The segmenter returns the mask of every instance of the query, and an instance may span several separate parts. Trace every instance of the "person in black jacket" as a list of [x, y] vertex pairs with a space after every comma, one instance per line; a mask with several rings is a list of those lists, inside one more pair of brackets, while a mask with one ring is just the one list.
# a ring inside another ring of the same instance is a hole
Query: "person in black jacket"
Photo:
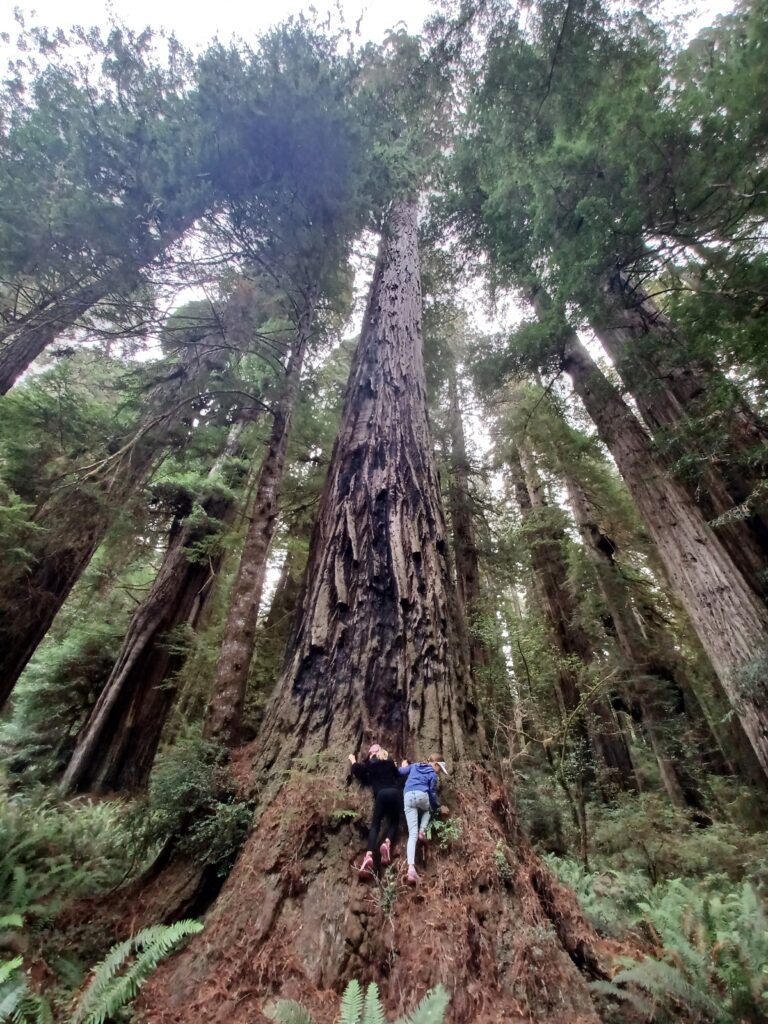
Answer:
[[377, 847], [382, 824], [385, 820], [388, 825], [386, 836], [379, 848], [381, 866], [391, 863], [391, 850], [396, 837], [403, 804], [401, 779], [397, 767], [386, 751], [377, 744], [373, 744], [369, 749], [368, 756], [364, 761], [358, 762], [353, 754], [348, 755], [352, 774], [361, 784], [372, 787], [374, 799], [372, 819], [368, 840], [368, 847], [359, 871], [361, 878], [373, 875], [375, 868], [374, 852]]

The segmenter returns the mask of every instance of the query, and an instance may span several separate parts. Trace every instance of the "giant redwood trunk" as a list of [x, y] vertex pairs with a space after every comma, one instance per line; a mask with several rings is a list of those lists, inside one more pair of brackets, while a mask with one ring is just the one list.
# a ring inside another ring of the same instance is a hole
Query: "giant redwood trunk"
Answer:
[[[221, 545], [201, 558], [198, 547], [233, 522], [237, 503], [229, 490], [204, 498], [193, 515], [173, 522], [164, 560], [148, 594], [134, 612], [118, 658], [91, 715], [78, 736], [77, 744], [62, 779], [63, 790], [88, 790], [99, 793], [115, 790], [136, 790], [142, 788], [148, 780], [164, 727], [177, 693], [171, 677], [184, 663], [183, 648], [173, 642], [172, 631], [181, 625], [196, 629], [223, 556]], [[231, 430], [226, 455], [236, 456], [241, 424]], [[226, 466], [218, 465], [211, 472], [213, 488]]]
[[594, 566], [599, 586], [625, 665], [625, 689], [633, 706], [639, 713], [659, 768], [661, 781], [672, 804], [689, 813], [701, 825], [711, 824], [704, 795], [688, 769], [682, 743], [675, 734], [675, 725], [669, 710], [671, 705], [676, 705], [679, 666], [668, 659], [666, 649], [654, 646], [648, 632], [643, 631], [625, 579], [615, 559], [616, 548], [601, 527], [597, 510], [586, 493], [572, 475], [565, 473], [570, 502], [588, 556]]
[[[264, 783], [254, 829], [207, 920], [204, 934], [153, 976], [144, 989], [142, 1011], [153, 1024], [207, 1020], [210, 1024], [254, 1024], [271, 996], [299, 998], [321, 1024], [335, 1020], [339, 993], [350, 978], [377, 981], [389, 1012], [410, 1008], [428, 987], [442, 980], [450, 995], [449, 1024], [538, 1021], [599, 1024], [588, 990], [574, 962], [600, 974], [600, 945], [566, 889], [556, 883], [517, 829], [513, 809], [488, 767], [477, 762], [484, 744], [470, 693], [466, 646], [447, 560], [445, 526], [426, 415], [420, 329], [421, 304], [414, 201], [395, 202], [388, 218], [311, 550], [304, 598], [281, 679], [254, 747], [257, 775]], [[352, 863], [362, 855], [362, 840], [337, 809], [352, 806], [367, 816], [369, 798], [343, 788], [346, 754], [377, 738], [395, 754], [442, 753], [452, 764], [451, 784], [444, 795], [464, 824], [462, 838], [452, 853], [433, 852], [415, 893], [402, 885], [403, 859], [396, 851], [392, 905], [357, 880]], [[507, 858], [507, 871], [498, 871], [499, 857]]]
[[764, 687], [756, 683], [768, 650], [768, 611], [748, 585], [684, 488], [668, 474], [655, 455], [652, 442], [628, 406], [595, 363], [574, 332], [566, 331], [563, 338], [564, 350], [563, 365], [603, 441], [611, 453], [654, 542], [672, 586], [680, 598], [732, 706], [741, 721], [764, 771], [768, 774], [768, 699]]
[[563, 549], [565, 535], [561, 525], [552, 520], [552, 509], [547, 508], [538, 474], [529, 456], [524, 467], [519, 453], [512, 447], [509, 457], [517, 501], [523, 521], [529, 528], [530, 554], [536, 592], [560, 657], [558, 667], [558, 689], [564, 722], [575, 716], [571, 727], [577, 740], [583, 737], [592, 749], [595, 765], [599, 769], [601, 786], [606, 794], [614, 787], [627, 790], [637, 790], [637, 781], [629, 749], [610, 702], [603, 692], [589, 699], [584, 698], [578, 672], [573, 664], [580, 662], [585, 668], [594, 661], [594, 649], [590, 638], [577, 620], [575, 599], [567, 583], [568, 574]]
[[211, 373], [222, 367], [226, 355], [215, 340], [213, 344], [192, 346], [171, 376], [154, 388], [147, 401], [147, 409], [132, 441], [87, 474], [85, 478], [57, 489], [35, 513], [34, 522], [39, 529], [31, 543], [33, 559], [28, 569], [21, 575], [7, 581], [0, 592], [0, 707], [6, 701], [23, 670], [121, 509], [145, 480], [153, 464], [172, 438], [175, 429], [191, 408], [189, 404], [205, 386]]
[[[720, 450], [708, 451], [706, 460], [699, 460], [697, 478], [685, 485], [709, 522], [724, 517], [716, 528], [717, 536], [750, 586], [763, 598], [768, 598], [768, 503], [762, 493], [768, 473], [768, 427], [747, 404], [736, 388], [717, 368], [685, 355], [671, 323], [639, 286], [635, 286], [619, 272], [607, 282], [603, 295], [605, 313], [593, 323], [594, 331], [618, 369], [643, 418], [672, 463], [687, 454], [685, 432], [696, 419], [703, 420], [708, 431], [716, 431]], [[750, 497], [749, 510], [738, 510]]]
[[232, 589], [229, 611], [212, 691], [204, 725], [204, 734], [230, 745], [238, 742], [249, 670], [254, 651], [258, 613], [266, 574], [267, 560], [277, 521], [279, 500], [284, 474], [293, 413], [298, 394], [301, 372], [309, 341], [314, 310], [314, 299], [310, 296], [300, 317], [283, 384], [283, 389], [274, 412], [273, 424], [255, 490], [254, 503], [237, 573]]

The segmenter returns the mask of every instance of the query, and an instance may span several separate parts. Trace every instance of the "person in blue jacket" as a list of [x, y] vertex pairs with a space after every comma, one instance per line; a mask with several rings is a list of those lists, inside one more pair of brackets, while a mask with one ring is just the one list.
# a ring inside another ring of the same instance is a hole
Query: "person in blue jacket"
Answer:
[[399, 773], [406, 778], [404, 789], [404, 808], [408, 828], [407, 857], [408, 869], [407, 880], [409, 884], [416, 885], [420, 880], [415, 867], [415, 860], [417, 841], [422, 842], [426, 841], [426, 831], [432, 816], [441, 810], [437, 796], [438, 770], [446, 771], [439, 755], [432, 754], [429, 761], [410, 764], [406, 761], [402, 762]]

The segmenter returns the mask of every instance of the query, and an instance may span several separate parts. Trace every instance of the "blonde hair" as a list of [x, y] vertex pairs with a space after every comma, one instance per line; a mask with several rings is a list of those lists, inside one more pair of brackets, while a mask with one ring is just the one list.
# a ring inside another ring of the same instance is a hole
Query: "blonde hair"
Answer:
[[381, 747], [376, 755], [379, 760], [389, 760], [389, 754], [387, 750]]

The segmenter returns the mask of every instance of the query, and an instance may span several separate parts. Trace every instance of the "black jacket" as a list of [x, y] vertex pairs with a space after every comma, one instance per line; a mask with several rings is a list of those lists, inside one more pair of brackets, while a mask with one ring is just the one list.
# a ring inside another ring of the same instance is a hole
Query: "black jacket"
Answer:
[[351, 765], [351, 773], [361, 784], [371, 786], [375, 798], [384, 789], [402, 789], [402, 780], [394, 762], [390, 759], [380, 760], [374, 758], [361, 762], [357, 762]]

